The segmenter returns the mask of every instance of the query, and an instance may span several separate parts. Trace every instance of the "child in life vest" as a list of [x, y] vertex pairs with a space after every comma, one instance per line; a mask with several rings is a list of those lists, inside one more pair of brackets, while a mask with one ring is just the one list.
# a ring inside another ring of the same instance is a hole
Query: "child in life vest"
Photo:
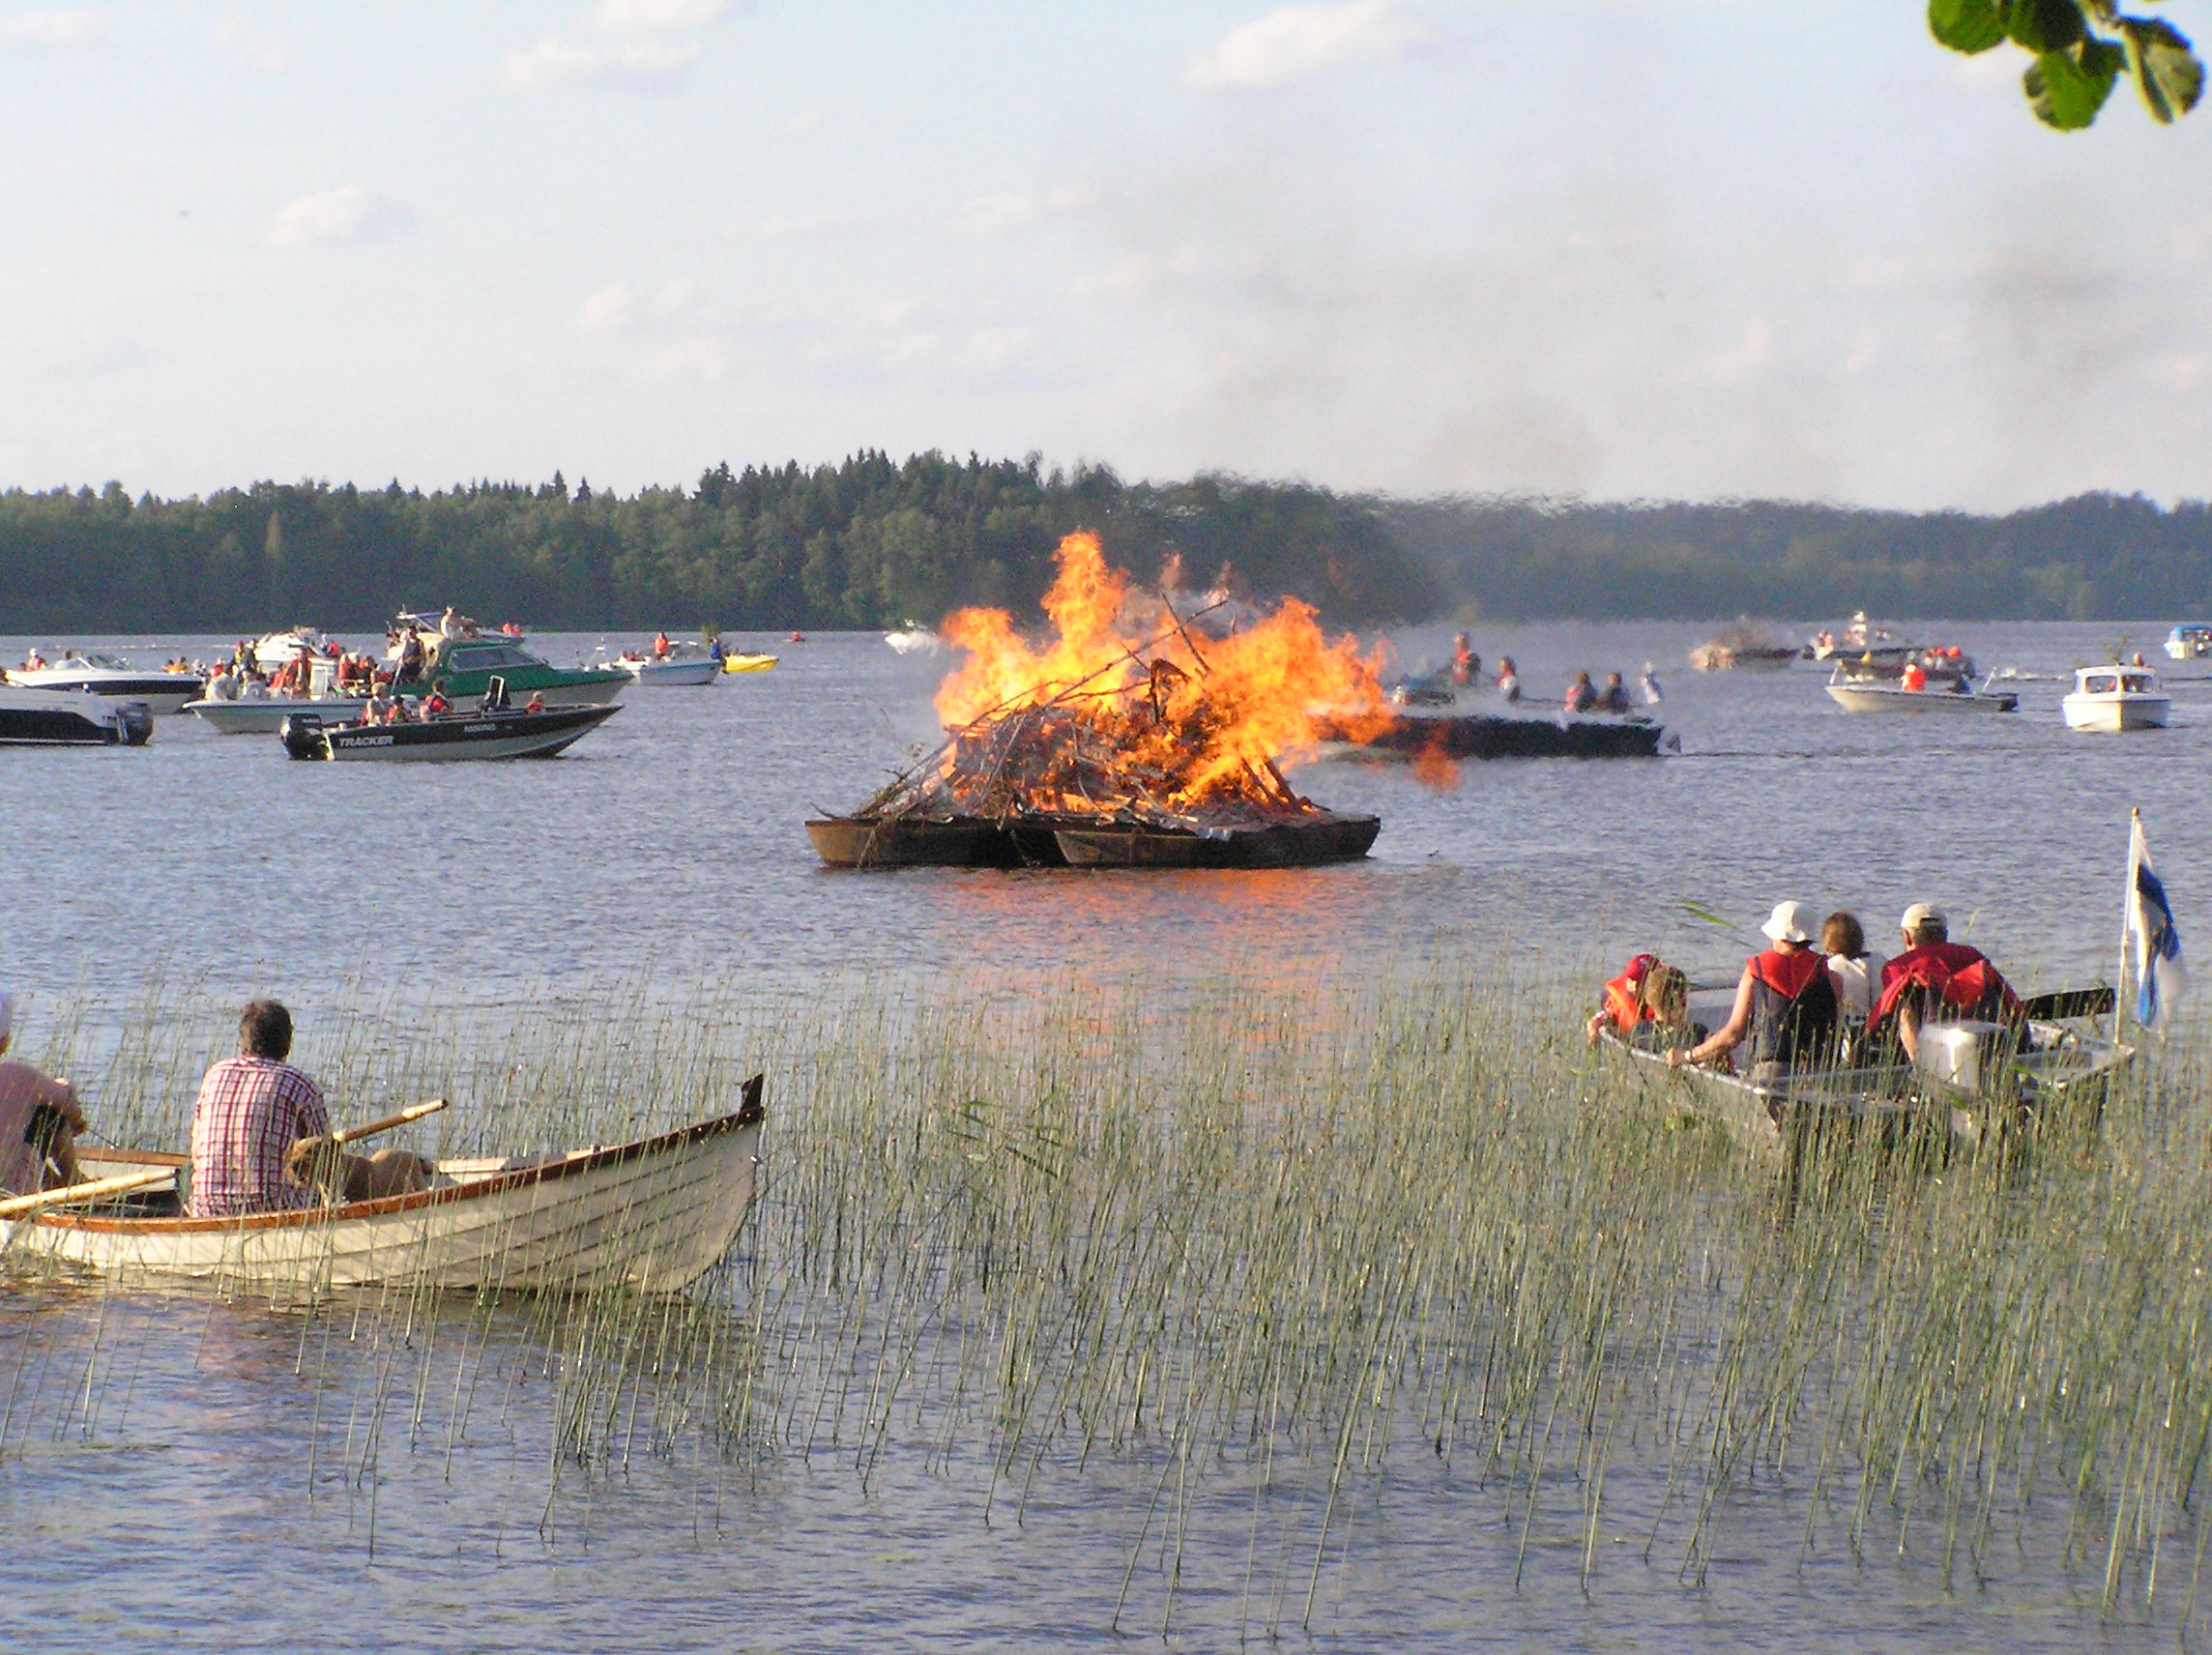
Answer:
[[1585, 1025], [1589, 1043], [1596, 1046], [1602, 1033], [1609, 1031], [1623, 1042], [1640, 1048], [1659, 1051], [1703, 1040], [1704, 1031], [1689, 1021], [1687, 1003], [1688, 984], [1685, 973], [1648, 953], [1636, 955], [1621, 974], [1605, 983], [1603, 1006]]

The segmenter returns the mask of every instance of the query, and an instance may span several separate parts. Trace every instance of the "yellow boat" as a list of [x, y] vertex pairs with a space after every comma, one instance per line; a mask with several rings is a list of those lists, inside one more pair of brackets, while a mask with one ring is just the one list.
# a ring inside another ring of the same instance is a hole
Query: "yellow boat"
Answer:
[[772, 654], [758, 654], [731, 653], [724, 656], [723, 669], [724, 673], [741, 673], [765, 671], [775, 667], [779, 657]]

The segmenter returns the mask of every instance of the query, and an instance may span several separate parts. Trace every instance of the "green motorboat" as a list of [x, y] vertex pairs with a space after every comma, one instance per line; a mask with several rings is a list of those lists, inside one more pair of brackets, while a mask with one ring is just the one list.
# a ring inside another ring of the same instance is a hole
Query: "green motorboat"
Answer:
[[[417, 698], [437, 687], [450, 699], [459, 703], [484, 695], [494, 677], [504, 680], [510, 700], [519, 705], [536, 693], [549, 707], [611, 704], [632, 681], [620, 669], [608, 667], [555, 667], [529, 649], [517, 637], [495, 634], [441, 638], [435, 622], [430, 622], [419, 632], [424, 661], [418, 675], [397, 676], [405, 636], [387, 653], [395, 674], [394, 691]], [[414, 618], [401, 617], [402, 626]]]

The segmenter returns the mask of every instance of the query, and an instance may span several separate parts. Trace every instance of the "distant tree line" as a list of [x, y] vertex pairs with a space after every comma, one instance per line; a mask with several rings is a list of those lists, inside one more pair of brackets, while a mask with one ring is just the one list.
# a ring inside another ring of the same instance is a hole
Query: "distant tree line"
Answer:
[[1071, 529], [1097, 529], [1117, 563], [1150, 581], [1172, 553], [1202, 589], [1229, 563], [1259, 593], [1299, 595], [1345, 625], [1420, 617], [1444, 602], [1432, 574], [1389, 537], [1374, 504], [1311, 487], [1206, 477], [1176, 484], [1126, 483], [1102, 467], [1046, 471], [1040, 462], [859, 453], [838, 466], [712, 469], [690, 490], [653, 487], [626, 498], [556, 478], [542, 485], [480, 482], [442, 491], [266, 482], [182, 501], [131, 496], [122, 487], [0, 494], [0, 631], [251, 631], [302, 623], [359, 631], [402, 609], [453, 604], [483, 621], [579, 629], [710, 625], [734, 629], [879, 627], [912, 618], [933, 624], [952, 608], [976, 602], [1032, 609], [1050, 582], [1052, 552]]
[[2212, 615], [2212, 508], [2195, 501], [2165, 508], [2143, 497], [2095, 493], [2003, 515], [1883, 511], [1781, 502], [1597, 505], [1502, 499], [1380, 503], [1377, 508], [1391, 537], [1432, 569], [1464, 619], [1839, 617], [1859, 609], [1898, 618], [2063, 620], [2197, 618]]
[[515, 619], [538, 628], [876, 628], [981, 602], [1031, 612], [1050, 581], [1052, 551], [1070, 529], [1097, 529], [1118, 564], [1151, 581], [1172, 555], [1199, 590], [1233, 568], [1261, 597], [1298, 595], [1340, 626], [1432, 619], [1817, 617], [1866, 609], [1906, 619], [2135, 619], [2212, 615], [2212, 508], [2096, 493], [2002, 516], [1866, 510], [1783, 502], [1600, 505], [1503, 498], [1404, 501], [1210, 475], [1174, 483], [1126, 482], [1108, 469], [922, 454], [900, 462], [868, 450], [831, 467], [713, 468], [692, 488], [649, 488], [626, 498], [580, 484], [479, 482], [442, 491], [266, 482], [183, 500], [132, 497], [123, 488], [0, 492], [0, 632], [248, 632], [302, 623], [358, 632], [402, 609], [453, 604], [488, 623]]

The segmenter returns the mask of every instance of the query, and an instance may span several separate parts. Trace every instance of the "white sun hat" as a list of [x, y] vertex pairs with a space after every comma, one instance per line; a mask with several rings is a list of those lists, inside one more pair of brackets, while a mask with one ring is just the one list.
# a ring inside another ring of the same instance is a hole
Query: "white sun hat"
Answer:
[[1813, 937], [1806, 924], [1808, 912], [1804, 904], [1794, 901], [1784, 901], [1776, 906], [1761, 930], [1766, 937], [1776, 942], [1808, 943]]

